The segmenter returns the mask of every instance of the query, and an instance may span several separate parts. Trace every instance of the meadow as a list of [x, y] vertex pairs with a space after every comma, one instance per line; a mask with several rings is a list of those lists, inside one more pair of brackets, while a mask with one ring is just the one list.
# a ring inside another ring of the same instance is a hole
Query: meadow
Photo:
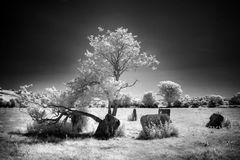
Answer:
[[[240, 108], [198, 108], [175, 108], [171, 109], [171, 119], [174, 126], [178, 129], [179, 133], [178, 137], [174, 137], [161, 139], [145, 140], [138, 140], [137, 137], [141, 130], [140, 117], [146, 114], [157, 114], [159, 109], [141, 108], [137, 108], [138, 121], [128, 121], [128, 117], [131, 113], [133, 109], [131, 108], [123, 108], [119, 109], [116, 117], [121, 121], [121, 128], [125, 130], [125, 135], [122, 137], [118, 137], [108, 140], [97, 140], [93, 138], [78, 138], [72, 139], [68, 138], [57, 143], [43, 142], [36, 141], [35, 139], [16, 134], [18, 131], [22, 132], [26, 131], [27, 125], [32, 123], [30, 116], [16, 108], [11, 109], [7, 108], [1, 109], [0, 124], [0, 159], [9, 159], [44, 160], [48, 159], [85, 160], [89, 159], [106, 160], [133, 160], [137, 159], [141, 160], [156, 159], [198, 159], [240, 159]], [[231, 128], [216, 129], [204, 127], [208, 121], [211, 114], [216, 112], [220, 112], [231, 121]], [[104, 117], [107, 112], [107, 108], [91, 108], [90, 112], [102, 118]], [[85, 131], [90, 132], [96, 130], [97, 123], [89, 119], [89, 124]], [[14, 130], [15, 134], [10, 134]]]

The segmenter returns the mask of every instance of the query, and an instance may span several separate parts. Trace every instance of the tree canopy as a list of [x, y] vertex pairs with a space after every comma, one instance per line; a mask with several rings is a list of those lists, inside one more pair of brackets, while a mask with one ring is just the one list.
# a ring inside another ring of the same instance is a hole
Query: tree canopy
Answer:
[[168, 104], [168, 106], [171, 106], [171, 103], [179, 99], [182, 93], [182, 90], [180, 85], [174, 82], [170, 81], [161, 81], [158, 86], [159, 90], [158, 94], [161, 95]]
[[145, 52], [141, 52], [140, 42], [137, 41], [135, 36], [126, 29], [125, 30], [122, 26], [114, 31], [107, 30], [105, 33], [104, 29], [100, 28], [99, 29], [100, 34], [96, 36], [92, 35], [88, 37], [90, 46], [93, 47], [91, 51], [87, 50], [85, 54], [87, 58], [86, 60], [97, 68], [101, 69], [104, 72], [108, 74], [108, 76], [114, 77], [118, 81], [120, 77], [123, 73], [127, 71], [134, 70], [140, 67], [151, 67], [154, 71], [159, 63], [155, 56], [149, 55]]

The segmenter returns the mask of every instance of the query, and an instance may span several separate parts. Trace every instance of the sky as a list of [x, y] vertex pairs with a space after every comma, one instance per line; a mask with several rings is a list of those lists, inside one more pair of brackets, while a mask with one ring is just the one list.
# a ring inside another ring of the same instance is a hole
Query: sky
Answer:
[[209, 1], [171, 1], [173, 0], [164, 1], [156, 0], [136, 1], [132, 0], [110, 1], [100, 0], [102, 1], [52, 0], [38, 0], [30, 1], [22, 0], [20, 1], [8, 1], [1, 4], [2, 38], [0, 69], [0, 86], [5, 89], [18, 89], [20, 85], [29, 84], [33, 84], [35, 90], [41, 90], [47, 87], [55, 86], [60, 89], [64, 87], [64, 83], [72, 79], [76, 76], [78, 63], [78, 59], [83, 58], [86, 49], [91, 49], [87, 37], [92, 34], [94, 35], [98, 34], [98, 26], [111, 30], [121, 27], [128, 28], [134, 35], [138, 35], [137, 40], [141, 42], [141, 51], [155, 55], [160, 62], [157, 70], [153, 71], [149, 69], [142, 69], [124, 74], [121, 79], [132, 82], [136, 79], [140, 80], [135, 86], [125, 91], [135, 97], [141, 97], [145, 92], [149, 91], [158, 92], [157, 84], [161, 81], [168, 80], [173, 81], [181, 85], [184, 94], [192, 96], [201, 96], [213, 94], [218, 94], [225, 97], [229, 97], [240, 91], [240, 83], [239, 43], [238, 39], [239, 35], [237, 24], [239, 19], [237, 15], [237, 4], [232, 2], [224, 3]]

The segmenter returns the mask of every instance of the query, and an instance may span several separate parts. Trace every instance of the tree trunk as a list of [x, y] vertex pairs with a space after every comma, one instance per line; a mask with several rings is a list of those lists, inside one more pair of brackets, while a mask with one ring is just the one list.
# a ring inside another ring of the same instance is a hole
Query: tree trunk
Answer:
[[118, 104], [115, 104], [113, 110], [112, 115], [115, 116], [116, 116], [118, 107]]
[[99, 124], [97, 129], [94, 135], [95, 138], [99, 139], [103, 139], [108, 140], [110, 138], [114, 137], [116, 131], [120, 124], [120, 121], [116, 118], [110, 114], [107, 114], [104, 119], [105, 120], [102, 120]]
[[171, 102], [168, 102], [168, 106], [166, 107], [171, 108], [172, 107]]
[[116, 77], [116, 81], [119, 81], [119, 77], [121, 76], [116, 75], [115, 79]]
[[111, 109], [112, 103], [109, 99], [108, 101], [108, 114], [112, 114]]

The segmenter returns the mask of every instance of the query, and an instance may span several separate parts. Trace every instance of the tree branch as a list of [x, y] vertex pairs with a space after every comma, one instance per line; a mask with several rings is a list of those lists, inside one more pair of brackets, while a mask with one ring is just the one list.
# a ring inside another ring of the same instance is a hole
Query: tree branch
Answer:
[[97, 122], [101, 122], [102, 120], [98, 117], [92, 114], [85, 112], [77, 110], [74, 110], [64, 106], [61, 106], [52, 104], [49, 106], [52, 106], [65, 109], [71, 113], [69, 114], [73, 113], [71, 114], [76, 113], [74, 114], [78, 113], [76, 114], [83, 115], [89, 117], [93, 119]]
[[136, 80], [131, 84], [130, 85], [127, 83], [123, 86], [118, 89], [117, 92], [119, 92], [123, 89], [134, 86], [138, 80]]
[[[62, 116], [66, 115], [67, 116], [73, 114], [73, 113], [86, 116], [91, 118], [95, 120], [95, 121], [100, 123], [102, 120], [98, 117], [92, 114], [85, 112], [77, 110], [74, 110], [67, 107], [53, 104], [50, 104], [46, 106], [43, 106], [43, 105], [36, 102], [30, 101], [28, 100], [24, 100], [30, 103], [32, 103], [44, 108], [54, 108], [52, 107], [61, 108], [66, 110], [69, 112], [63, 111], [65, 112], [61, 112], [61, 113], [57, 118], [53, 119], [48, 118], [40, 120], [40, 124], [42, 122], [50, 121], [54, 121], [54, 123], [57, 123], [62, 117]], [[7, 94], [3, 93], [5, 92], [0, 92], [1, 94], [9, 95], [20, 98], [22, 96], [19, 96], [7, 93]]]

